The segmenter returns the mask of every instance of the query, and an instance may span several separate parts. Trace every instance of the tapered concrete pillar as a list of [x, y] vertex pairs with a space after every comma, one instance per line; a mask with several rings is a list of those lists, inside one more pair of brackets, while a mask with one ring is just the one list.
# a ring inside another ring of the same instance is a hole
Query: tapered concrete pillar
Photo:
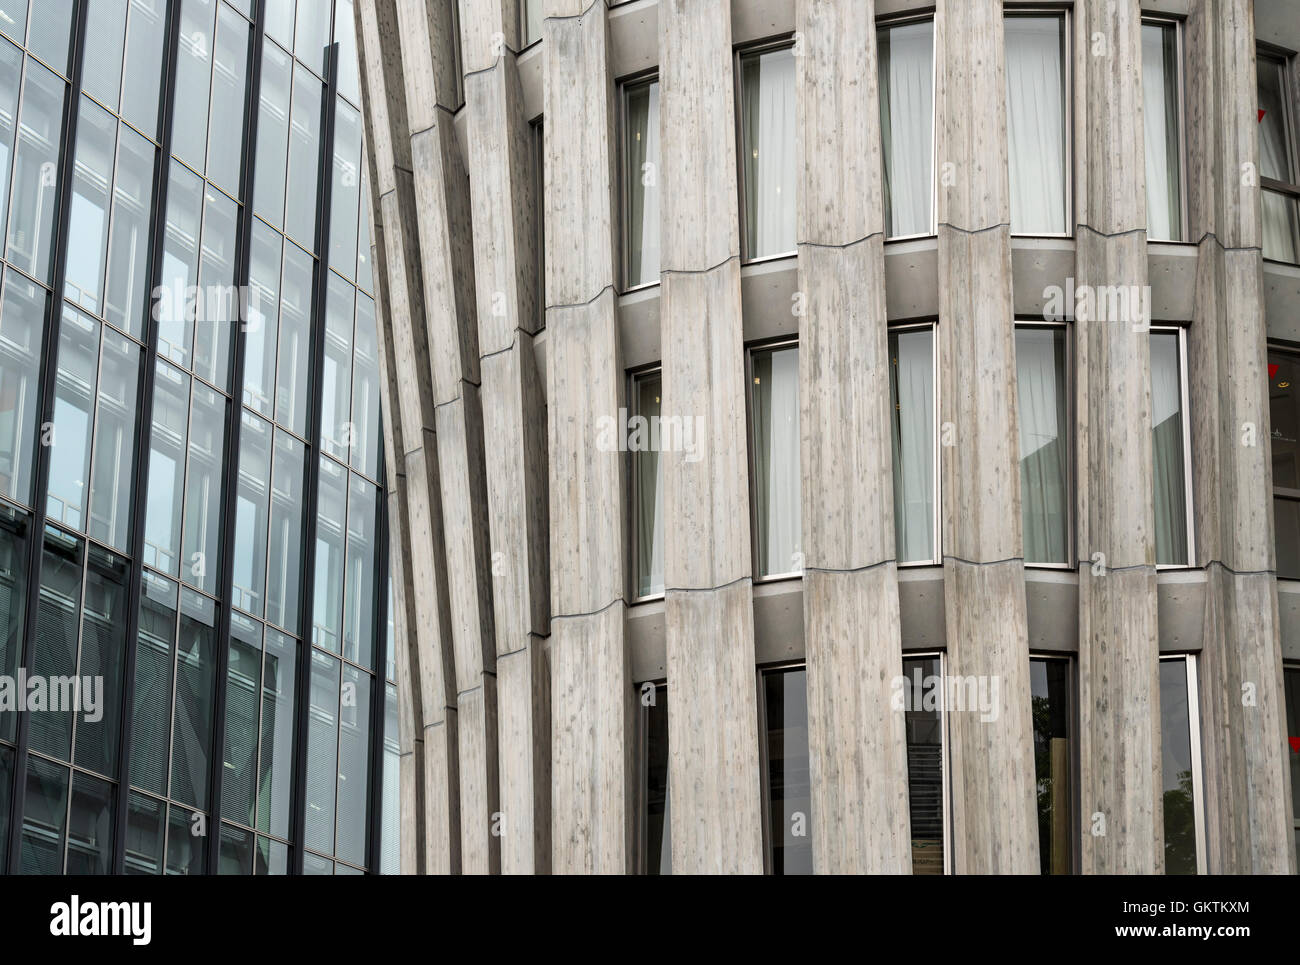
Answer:
[[951, 801], [951, 870], [956, 873], [1037, 873], [1039, 869], [1025, 590], [1022, 555], [1017, 403], [1009, 226], [1003, 13], [1000, 0], [945, 0], [936, 15], [938, 216], [940, 314], [938, 339], [944, 577], [948, 675], [975, 679], [977, 691], [993, 701], [987, 712], [971, 706], [947, 707]]
[[814, 870], [820, 873], [910, 873], [911, 866], [904, 715], [891, 709], [892, 681], [902, 673], [889, 420], [889, 366], [884, 283], [882, 177], [873, 0], [800, 0], [797, 6], [797, 139], [799, 147], [799, 291], [807, 301], [800, 321], [801, 467], [804, 607]]
[[409, 599], [414, 622], [399, 625], [408, 645], [399, 649], [399, 674], [409, 675], [407, 715], [412, 723], [411, 764], [403, 758], [403, 840], [418, 842], [419, 852], [403, 856], [403, 867], [434, 873], [457, 873], [461, 866], [455, 679], [436, 449], [434, 401], [423, 307], [423, 286], [414, 200], [405, 92], [397, 57], [398, 20], [393, 0], [362, 0], [356, 7], [370, 173], [378, 306], [381, 372], [384, 388], [386, 469], [399, 498], [390, 500], [390, 541], [395, 607]]
[[[1075, 321], [1078, 462], [1079, 642], [1082, 872], [1096, 874], [1155, 873], [1163, 870], [1163, 842], [1156, 579], [1153, 516], [1152, 441], [1149, 334], [1133, 306], [1119, 318], [1079, 315]], [[1147, 282], [1145, 166], [1142, 113], [1140, 9], [1137, 0], [1087, 0], [1077, 6], [1075, 63], [1081, 69], [1075, 106], [1077, 285], [1092, 290], [1121, 286], [1141, 292]]]
[[443, 516], [458, 538], [444, 543], [457, 692], [463, 871], [469, 873], [494, 873], [500, 870], [500, 825], [497, 757], [495, 657], [482, 407], [479, 395], [478, 344], [468, 175], [457, 143], [452, 117], [458, 105], [455, 52], [454, 0], [397, 0], [402, 74], [405, 80], [412, 169], [424, 286], [424, 302], [435, 410], [437, 454]]
[[631, 812], [632, 700], [624, 627], [626, 574], [624, 553], [625, 493], [624, 454], [597, 447], [598, 419], [617, 415], [623, 396], [623, 374], [614, 301], [615, 213], [612, 184], [614, 137], [608, 27], [604, 0], [547, 0], [544, 29], [545, 213], [548, 250], [564, 254], [546, 261], [548, 401], [550, 476], [551, 641], [552, 863], [555, 873], [626, 873], [631, 867]]
[[697, 452], [663, 451], [667, 668], [669, 696], [669, 782], [672, 860], [674, 873], [761, 873], [764, 865], [753, 621], [744, 370], [740, 284], [734, 97], [729, 4], [665, 0], [659, 6], [661, 157], [661, 319], [663, 354], [662, 416], [701, 428]]
[[1253, 5], [1247, 0], [1196, 0], [1187, 26], [1190, 238], [1199, 240], [1196, 299], [1189, 339], [1189, 385], [1193, 418], [1193, 470], [1198, 564], [1206, 568], [1208, 586], [1199, 679], [1201, 701], [1207, 872], [1213, 874], [1295, 873], [1276, 586], [1266, 343], [1260, 248], [1261, 244], [1258, 162]]
[[460, 16], [477, 306], [477, 326], [492, 572], [498, 697], [501, 867], [505, 873], [545, 873], [551, 867], [549, 691], [544, 639], [549, 633], [548, 521], [545, 404], [533, 346], [540, 315], [536, 302], [536, 205], [530, 132], [524, 113], [517, 66], [518, 0], [461, 0]]

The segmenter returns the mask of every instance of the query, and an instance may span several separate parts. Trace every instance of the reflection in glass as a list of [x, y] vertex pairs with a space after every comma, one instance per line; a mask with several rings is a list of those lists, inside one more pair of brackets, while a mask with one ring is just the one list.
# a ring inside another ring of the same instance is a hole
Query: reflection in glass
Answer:
[[382, 783], [381, 843], [378, 872], [382, 874], [400, 874], [400, 765], [401, 753], [399, 737], [399, 712], [397, 687], [389, 682], [385, 687], [384, 740]]
[[1031, 710], [1034, 740], [1036, 788], [1041, 874], [1070, 874], [1072, 862], [1071, 822], [1072, 784], [1071, 780], [1069, 662], [1061, 659], [1030, 658]]
[[330, 854], [334, 852], [336, 786], [338, 779], [337, 747], [340, 692], [340, 664], [338, 660], [313, 650], [312, 655], [307, 743], [307, 817], [304, 843], [307, 848]]
[[1300, 394], [1297, 381], [1300, 375], [1295, 356], [1286, 352], [1269, 351], [1268, 358], [1272, 466], [1274, 493], [1274, 527], [1277, 577], [1288, 579], [1300, 579], [1300, 497], [1300, 438]]
[[99, 314], [101, 310], [107, 243], [109, 200], [117, 126], [115, 118], [83, 96], [80, 103], [65, 271], [65, 297], [92, 313]]
[[177, 585], [147, 571], [143, 572], [136, 649], [134, 702], [132, 714], [130, 781], [133, 785], [160, 795], [166, 795], [172, 698], [173, 665], [177, 615]]
[[109, 329], [105, 329], [102, 344], [91, 479], [89, 536], [122, 551], [127, 551], [130, 536], [134, 488], [137, 403], [140, 360], [140, 349], [136, 344]]
[[633, 383], [634, 415], [646, 420], [647, 428], [641, 431], [642, 445], [632, 451], [636, 498], [636, 585], [638, 598], [664, 593], [664, 532], [661, 453], [651, 447], [649, 426], [659, 419], [661, 404], [661, 376], [656, 372], [635, 379]]
[[1007, 97], [1007, 128], [1011, 199], [1011, 230], [1019, 234], [1058, 234], [1070, 231], [1066, 223], [1066, 162], [1064, 39], [1064, 19], [1058, 15], [1042, 16], [1008, 16], [1005, 21], [1005, 46]]
[[299, 608], [303, 538], [305, 457], [303, 444], [281, 430], [275, 432], [274, 464], [272, 482], [266, 617], [273, 624], [298, 632]]
[[877, 34], [885, 211], [887, 235], [891, 237], [933, 233], [934, 53], [934, 25], [932, 19], [882, 28]]
[[250, 413], [243, 411], [240, 438], [240, 457], [236, 498], [235, 538], [233, 548], [233, 581], [232, 604], [258, 617], [263, 614], [264, 590], [266, 577], [267, 541], [270, 506], [272, 431], [270, 424]]
[[347, 533], [347, 574], [345, 592], [343, 656], [364, 667], [373, 668], [376, 627], [376, 604], [380, 590], [376, 582], [379, 568], [376, 564], [377, 535], [379, 527], [379, 495], [376, 487], [357, 476], [350, 476]]
[[347, 502], [347, 472], [327, 457], [319, 458], [318, 509], [316, 524], [316, 540], [315, 581], [312, 643], [335, 653], [341, 653], [341, 613], [343, 596], [346, 512]]
[[41, 282], [49, 283], [52, 264], [53, 241], [58, 194], [58, 171], [62, 117], [66, 85], [62, 79], [29, 58], [23, 85], [20, 119], [12, 181], [12, 196], [7, 234], [7, 260]]
[[352, 433], [351, 466], [372, 479], [377, 479], [381, 454], [381, 388], [379, 374], [377, 333], [374, 300], [363, 293], [358, 293], [356, 304], [356, 327], [353, 357], [354, 368], [351, 413]]
[[114, 112], [118, 111], [127, 15], [127, 0], [93, 0], [88, 6], [86, 35], [94, 40], [84, 45], [82, 72], [82, 89]]
[[1070, 500], [1068, 482], [1068, 387], [1066, 367], [1066, 330], [1060, 327], [1043, 328], [1017, 325], [1015, 331], [1018, 403], [1019, 452], [1022, 504], [1023, 558], [1027, 564], [1069, 564]]
[[342, 460], [347, 460], [350, 454], [352, 430], [350, 423], [350, 397], [352, 368], [355, 288], [332, 271], [328, 275], [322, 383], [321, 435], [320, 444], [322, 450]]
[[660, 125], [658, 80], [628, 86], [625, 90], [626, 141], [625, 146], [626, 169], [624, 175], [626, 216], [627, 272], [625, 283], [628, 288], [659, 280], [660, 260], [659, 235], [659, 197], [658, 182]]
[[1287, 665], [1284, 669], [1284, 699], [1286, 710], [1288, 744], [1287, 753], [1292, 794], [1294, 835], [1298, 851], [1296, 856], [1300, 860], [1300, 667]]
[[299, 1], [297, 11], [294, 50], [295, 55], [318, 74], [324, 75], [331, 28], [328, 4]]
[[124, 73], [122, 89], [122, 117], [150, 138], [157, 137], [160, 120], [159, 97], [162, 79], [163, 54], [165, 45], [165, 0], [130, 0], [130, 10], [127, 24], [126, 59], [130, 66]]
[[222, 5], [217, 18], [217, 35], [212, 82], [211, 114], [207, 166], [207, 177], [235, 198], [239, 198], [241, 163], [243, 144], [245, 93], [250, 28], [246, 20]]
[[148, 307], [148, 286], [151, 197], [156, 149], [149, 141], [123, 125], [120, 129], [109, 240], [108, 265], [104, 318], [121, 330], [138, 337], [142, 335]]
[[1158, 565], [1184, 565], [1188, 563], [1188, 518], [1185, 476], [1180, 337], [1177, 332], [1153, 331], [1150, 335], [1151, 395], [1153, 436], [1153, 461], [1156, 559]]
[[28, 49], [50, 66], [64, 74], [68, 73], [71, 50], [71, 35], [73, 23], [74, 0], [39, 0], [31, 6], [27, 42]]
[[638, 687], [643, 741], [645, 795], [644, 808], [645, 836], [643, 870], [647, 875], [666, 875], [672, 873], [669, 797], [669, 759], [668, 694], [666, 685], [652, 686], [642, 685]]
[[[22, 653], [29, 563], [28, 558], [31, 520], [27, 513], [0, 503], [0, 673], [9, 678], [14, 678]], [[3, 712], [0, 716], [0, 740], [13, 742], [18, 715]], [[9, 786], [0, 781], [0, 793]], [[0, 869], [5, 866], [0, 860]]]
[[31, 755], [27, 760], [27, 766], [19, 869], [21, 874], [56, 875], [63, 873], [64, 834], [66, 829], [69, 769]]
[[[18, 112], [18, 96], [21, 83], [21, 75], [24, 58], [21, 50], [12, 44], [0, 41], [0, 229], [4, 225], [9, 193], [9, 172], [15, 137], [15, 122]], [[0, 30], [6, 26], [4, 17], [6, 0], [0, 0]]]
[[194, 351], [194, 373], [224, 390], [228, 390], [230, 374], [234, 328], [241, 316], [241, 301], [236, 282], [235, 250], [238, 208], [233, 201], [220, 192], [209, 187], [206, 192], [199, 279], [201, 296], [196, 305], [196, 317]]
[[[943, 723], [940, 709], [924, 698], [920, 701], [909, 700], [904, 713], [905, 722], [911, 840], [912, 868], [914, 874], [941, 874], [945, 872]], [[932, 691], [929, 681], [941, 675], [940, 657], [904, 657], [903, 670], [910, 694]]]
[[294, 714], [296, 693], [297, 642], [286, 635], [269, 628], [266, 633], [261, 702], [261, 760], [258, 780], [257, 829], [284, 838], [289, 837], [294, 756]]
[[764, 716], [766, 727], [767, 790], [769, 808], [773, 874], [813, 874], [812, 850], [809, 823], [811, 812], [806, 671], [802, 668], [763, 673]]
[[174, 576], [178, 574], [183, 497], [184, 457], [188, 428], [190, 378], [182, 372], [160, 360], [155, 369], [148, 493], [145, 517], [144, 563]]
[[362, 119], [359, 111], [340, 100], [336, 104], [330, 208], [330, 239], [329, 264], [348, 278], [354, 277], [357, 257], [358, 220], [360, 197], [362, 150]]
[[1148, 237], [1153, 240], [1182, 240], [1181, 183], [1181, 159], [1178, 102], [1179, 69], [1178, 64], [1177, 28], [1172, 23], [1143, 23], [1141, 30], [1142, 56], [1143, 117], [1148, 218]]
[[70, 875], [108, 875], [111, 871], [114, 835], [114, 786], [108, 782], [77, 772], [73, 777], [68, 828], [68, 848], [66, 873]]
[[172, 740], [171, 799], [206, 809], [208, 799], [208, 775], [212, 741], [216, 638], [216, 615], [214, 602], [187, 589], [182, 589], [180, 627], [177, 650], [176, 689]]
[[45, 314], [48, 297], [44, 291], [14, 271], [5, 270], [3, 298], [0, 302], [0, 493], [21, 503], [30, 503], [31, 496], [37, 425], [39, 418], [39, 390]]
[[[31, 659], [26, 671], [31, 675], [48, 677], [72, 677], [76, 672], [78, 617], [81, 607], [82, 557], [83, 541], [50, 527], [45, 532], [41, 563], [39, 601], [35, 638], [31, 643]], [[32, 749], [63, 761], [70, 760], [73, 722], [71, 708], [61, 708], [30, 713], [29, 718], [29, 745]]]
[[259, 836], [257, 842], [254, 873], [258, 875], [288, 875], [288, 846], [283, 843]]
[[126, 616], [129, 611], [129, 562], [125, 557], [107, 552], [92, 544], [88, 549], [79, 666], [77, 672], [83, 679], [102, 680], [102, 696], [94, 715], [81, 715], [77, 718], [73, 762], [78, 766], [104, 775], [117, 776], [118, 752], [124, 668], [126, 656]]
[[301, 245], [315, 249], [316, 220], [318, 212], [317, 189], [320, 163], [319, 144], [322, 97], [322, 83], [300, 65], [294, 65], [293, 100], [289, 140], [287, 180], [292, 187], [286, 198], [285, 232]]
[[50, 519], [78, 530], [84, 530], [94, 400], [95, 396], [100, 324], [92, 318], [65, 305], [59, 332], [59, 346], [55, 385], [55, 399], [53, 425], [53, 444], [50, 448], [50, 472], [46, 512]]
[[358, 865], [364, 865], [366, 857], [367, 816], [370, 736], [371, 677], [353, 667], [345, 665], [343, 669], [343, 696], [340, 709], [338, 780], [337, 858]]
[[249, 279], [250, 290], [245, 338], [245, 358], [243, 404], [268, 417], [272, 417], [277, 345], [282, 237], [255, 218], [252, 233]]
[[936, 557], [935, 520], [935, 437], [936, 425], [933, 350], [933, 326], [890, 331], [888, 342], [891, 364], [891, 416], [896, 554], [899, 563], [934, 561]]
[[741, 60], [743, 128], [742, 158], [745, 198], [746, 257], [752, 259], [792, 252], [796, 246], [795, 201], [795, 61], [792, 47], [787, 47], [744, 55]]
[[259, 690], [262, 659], [262, 626], [238, 613], [232, 614], [227, 675], [225, 741], [223, 757], [222, 816], [248, 826], [256, 824], [254, 810], [259, 718]]
[[1164, 828], [1165, 873], [1172, 875], [1197, 874], [1197, 842], [1193, 747], [1191, 741], [1191, 721], [1188, 695], [1189, 657], [1170, 658], [1159, 662]]
[[188, 368], [192, 344], [204, 186], [203, 181], [180, 164], [172, 161], [167, 200], [167, 219], [161, 278], [157, 303], [154, 307], [158, 323], [157, 350], [159, 356]]
[[196, 381], [193, 390], [186, 479], [181, 576], [184, 581], [211, 594], [216, 594], [221, 552], [222, 486], [227, 403], [223, 396]]
[[[1286, 64], [1281, 58], [1259, 53], [1256, 62], [1259, 119], [1258, 123], [1259, 171], [1262, 177], [1295, 185], [1297, 176], [1286, 121]], [[1261, 193], [1263, 244], [1264, 258], [1289, 263], [1300, 261], [1300, 206], [1294, 197], [1264, 188]]]
[[[291, 58], [273, 43], [266, 43], [264, 47], [260, 82], [257, 145], [254, 173], [254, 207], [256, 212], [277, 228], [281, 226], [285, 199], [285, 168], [287, 160], [289, 129]], [[268, 16], [275, 3], [268, 5]], [[268, 18], [267, 31], [271, 30], [271, 22]]]
[[128, 875], [160, 875], [164, 869], [162, 863], [165, 828], [166, 806], [163, 802], [133, 791], [129, 793], [126, 832], [124, 873]]
[[756, 514], [757, 566], [759, 577], [802, 571], [800, 481], [799, 376], [798, 347], [791, 347], [754, 352], [752, 358], [752, 408]]
[[175, 84], [175, 102], [182, 107], [173, 112], [172, 139], [172, 153], [198, 172], [204, 173], [207, 141], [207, 126], [212, 64], [214, 22], [217, 0], [180, 0], [181, 18]]
[[301, 436], [305, 436], [308, 411], [308, 392], [310, 379], [311, 315], [314, 264], [311, 256], [292, 243], [286, 243], [284, 251], [284, 266], [282, 278], [275, 421], [291, 429]]
[[206, 816], [172, 805], [169, 810], [166, 871], [166, 875], [203, 875], [204, 850], [206, 838], [201, 832], [206, 826]]
[[253, 833], [223, 823], [221, 827], [219, 847], [218, 875], [251, 875], [253, 871]]

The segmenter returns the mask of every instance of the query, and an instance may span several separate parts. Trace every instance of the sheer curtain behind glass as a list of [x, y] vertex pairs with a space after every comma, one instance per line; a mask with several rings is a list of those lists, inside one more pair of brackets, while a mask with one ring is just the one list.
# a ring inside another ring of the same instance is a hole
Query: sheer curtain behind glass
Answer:
[[626, 194], [627, 238], [627, 269], [626, 286], [630, 288], [658, 280], [660, 263], [658, 174], [659, 158], [659, 85], [656, 80], [649, 83], [628, 88], [626, 92], [626, 137], [625, 154], [627, 165], [624, 176]]
[[641, 434], [643, 448], [633, 453], [637, 500], [636, 512], [637, 584], [638, 598], [664, 593], [664, 585], [662, 469], [659, 452], [650, 447], [649, 423], [660, 416], [661, 376], [656, 373], [635, 380], [635, 414], [647, 419], [647, 427]]
[[896, 558], [899, 563], [933, 561], [935, 557], [934, 516], [935, 487], [933, 329], [927, 328], [890, 332], [891, 379], [893, 470], [896, 540]]
[[933, 138], [933, 20], [880, 29], [878, 36], [881, 120], [887, 233], [891, 237], [932, 233]]
[[[1257, 78], [1258, 88], [1260, 177], [1294, 184], [1291, 152], [1288, 140], [1285, 111], [1284, 88], [1286, 73], [1283, 61], [1261, 53], [1257, 58]], [[1263, 228], [1263, 256], [1273, 260], [1295, 263], [1299, 260], [1297, 256], [1297, 204], [1296, 199], [1264, 187], [1261, 193]]]
[[756, 500], [757, 564], [760, 576], [797, 572], [801, 569], [798, 558], [801, 531], [799, 406], [798, 383], [798, 348], [791, 347], [753, 353], [753, 420]]
[[1157, 565], [1187, 565], [1187, 516], [1179, 335], [1175, 332], [1152, 332], [1150, 336], [1152, 421], [1153, 429], [1153, 461], [1155, 528]]
[[1142, 71], [1146, 182], [1148, 213], [1148, 238], [1156, 240], [1182, 240], [1181, 219], [1181, 162], [1179, 149], [1177, 35], [1175, 26], [1168, 24], [1144, 23], [1142, 27]]
[[1062, 58], [1064, 20], [1058, 16], [1006, 17], [1005, 30], [1008, 147], [1011, 200], [1011, 231], [1022, 234], [1066, 234], [1065, 86]]
[[1067, 464], [1068, 431], [1067, 408], [1068, 388], [1065, 355], [1065, 330], [1059, 327], [1049, 328], [1017, 327], [1015, 331], [1018, 392], [1019, 439], [1024, 558], [1026, 563], [1065, 564], [1069, 562], [1069, 502]]
[[746, 256], [751, 259], [791, 252], [796, 248], [794, 176], [795, 170], [795, 63], [792, 49], [788, 47], [745, 55], [742, 61], [742, 88], [744, 111], [744, 134], [743, 155], [745, 194]]

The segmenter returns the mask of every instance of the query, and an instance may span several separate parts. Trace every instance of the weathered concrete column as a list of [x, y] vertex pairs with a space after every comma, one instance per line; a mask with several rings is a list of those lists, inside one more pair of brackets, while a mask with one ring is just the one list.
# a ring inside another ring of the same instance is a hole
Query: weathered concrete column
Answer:
[[[1075, 321], [1077, 403], [1080, 723], [1082, 872], [1095, 874], [1160, 873], [1164, 868], [1149, 336], [1137, 312], [1093, 318], [1080, 311]], [[1141, 13], [1137, 0], [1087, 0], [1076, 6], [1075, 63], [1080, 72], [1075, 103], [1077, 285], [1093, 290], [1118, 286], [1141, 292], [1147, 283], [1145, 162], [1142, 120]]]
[[419, 233], [437, 433], [436, 438], [443, 515], [458, 538], [445, 543], [452, 634], [456, 663], [463, 870], [468, 873], [494, 873], [500, 870], [499, 804], [497, 753], [497, 700], [483, 421], [479, 392], [478, 346], [468, 175], [456, 141], [452, 115], [458, 105], [453, 0], [397, 0], [402, 70], [405, 79], [416, 219]]
[[1187, 31], [1190, 238], [1199, 239], [1195, 308], [1189, 339], [1189, 385], [1192, 411], [1197, 563], [1207, 569], [1206, 607], [1200, 669], [1207, 872], [1213, 874], [1295, 873], [1276, 587], [1266, 340], [1261, 260], [1260, 202], [1258, 163], [1253, 5], [1247, 0], [1199, 0], [1193, 4]]
[[631, 773], [633, 708], [624, 625], [626, 576], [624, 546], [625, 519], [624, 453], [597, 448], [598, 418], [617, 415], [623, 395], [623, 374], [614, 301], [615, 211], [612, 185], [614, 134], [608, 27], [605, 0], [547, 0], [544, 29], [545, 213], [548, 249], [565, 255], [546, 260], [548, 401], [550, 456], [551, 639], [552, 861], [556, 873], [626, 873], [631, 867]]
[[[404, 782], [418, 776], [422, 786], [403, 795], [403, 836], [419, 842], [422, 850], [412, 856], [404, 855], [403, 864], [430, 873], [453, 873], [461, 870], [456, 696], [435, 433], [434, 396], [429, 364], [428, 333], [424, 323], [422, 266], [416, 225], [406, 99], [397, 50], [399, 30], [394, 0], [362, 0], [356, 8], [371, 182], [378, 308], [380, 355], [384, 387], [386, 467], [398, 495], [395, 513], [390, 513], [390, 557], [393, 563], [395, 606], [405, 599], [413, 601], [414, 625], [401, 627], [407, 638], [410, 680], [410, 716], [416, 727], [410, 746], [419, 760], [403, 767]], [[415, 826], [407, 823], [407, 808], [413, 805]]]
[[663, 451], [667, 668], [669, 695], [669, 771], [672, 865], [675, 873], [762, 873], [764, 864], [753, 621], [744, 370], [740, 282], [736, 152], [730, 8], [728, 4], [665, 0], [659, 5], [661, 118], [661, 310], [664, 417], [703, 426], [693, 462], [684, 451]]
[[947, 709], [951, 800], [951, 870], [956, 873], [1037, 873], [1039, 869], [1025, 590], [1022, 551], [1016, 378], [1010, 246], [1003, 10], [1001, 0], [944, 0], [936, 15], [938, 215], [940, 315], [938, 336], [940, 413], [944, 426], [941, 464], [947, 675], [977, 678], [983, 692], [995, 699], [990, 714], [968, 707]]
[[907, 873], [911, 871], [906, 745], [903, 714], [891, 710], [892, 681], [902, 673], [889, 420], [889, 367], [884, 278], [882, 180], [873, 0], [798, 0], [797, 25], [801, 38], [796, 97], [799, 156], [799, 290], [807, 301], [800, 325], [801, 466], [804, 572], [803, 576], [814, 869], [820, 873]]
[[497, 682], [501, 823], [501, 871], [508, 873], [546, 873], [550, 868], [550, 714], [545, 639], [549, 632], [548, 518], [545, 402], [533, 347], [540, 314], [536, 301], [536, 210], [530, 130], [525, 118], [517, 66], [518, 0], [461, 0], [460, 21], [473, 227], [477, 326], [493, 588]]

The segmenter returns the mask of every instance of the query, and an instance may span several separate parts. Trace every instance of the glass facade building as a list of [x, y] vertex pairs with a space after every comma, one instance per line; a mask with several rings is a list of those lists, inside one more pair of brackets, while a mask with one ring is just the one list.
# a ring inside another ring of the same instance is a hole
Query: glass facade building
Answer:
[[397, 871], [395, 670], [389, 628], [379, 374], [354, 14], [347, 0], [0, 0], [0, 604], [0, 867], [8, 873], [357, 873]]

